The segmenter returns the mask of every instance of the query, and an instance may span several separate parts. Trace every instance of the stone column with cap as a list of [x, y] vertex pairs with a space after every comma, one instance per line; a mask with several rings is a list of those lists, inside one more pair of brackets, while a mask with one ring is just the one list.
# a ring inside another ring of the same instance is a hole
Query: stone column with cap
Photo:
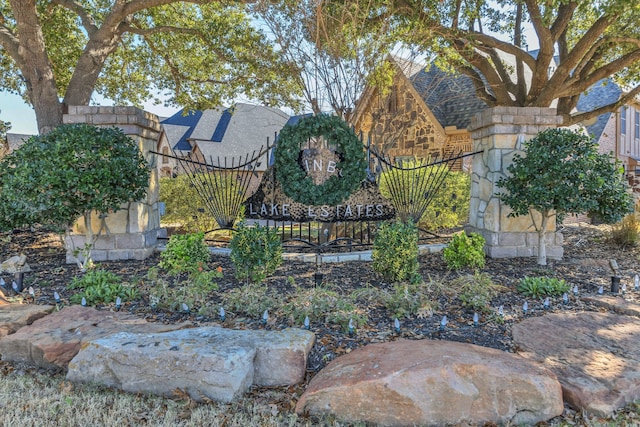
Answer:
[[[160, 217], [158, 208], [159, 192], [159, 184], [156, 164], [157, 156], [149, 151], [155, 150], [160, 132], [160, 125], [158, 116], [135, 107], [121, 106], [70, 106], [67, 113], [63, 117], [63, 123], [86, 123], [101, 127], [118, 127], [136, 142], [149, 164], [151, 175], [146, 197], [140, 201], [129, 203], [116, 212], [108, 214], [104, 222], [94, 213], [91, 221], [94, 233], [100, 233], [92, 252], [92, 260], [99, 261], [138, 259], [145, 259], [153, 253], [157, 245], [158, 236], [163, 231], [160, 227]], [[84, 219], [80, 218], [66, 237], [67, 263], [76, 263], [74, 249], [84, 248], [86, 229]]]
[[[493, 107], [475, 115], [468, 128], [474, 141], [473, 150], [483, 152], [474, 156], [472, 170], [469, 230], [481, 234], [486, 240], [486, 252], [488, 256], [496, 258], [523, 257], [537, 256], [538, 238], [531, 216], [509, 217], [511, 209], [499, 199], [499, 193], [504, 191], [497, 186], [498, 179], [508, 175], [507, 168], [512, 162], [516, 153], [522, 154], [522, 144], [544, 130], [550, 128], [555, 128], [562, 124], [562, 119], [553, 108], [525, 107]], [[546, 249], [548, 258], [555, 259], [563, 258], [562, 233], [556, 232], [556, 221], [550, 221], [547, 234]], [[540, 225], [540, 214], [533, 211], [533, 217]]]

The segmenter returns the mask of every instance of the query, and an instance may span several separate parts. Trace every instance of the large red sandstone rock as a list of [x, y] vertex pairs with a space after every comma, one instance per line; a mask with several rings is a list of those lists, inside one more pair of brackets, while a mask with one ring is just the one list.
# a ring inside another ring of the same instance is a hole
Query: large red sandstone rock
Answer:
[[100, 311], [92, 308], [73, 305], [38, 320], [20, 329], [15, 333], [0, 339], [0, 355], [4, 361], [21, 362], [49, 369], [66, 369], [70, 360], [77, 354], [82, 344], [100, 338], [119, 332], [150, 333], [171, 331], [191, 326], [188, 322], [172, 325], [150, 323], [145, 320], [123, 312]]
[[2, 295], [0, 292], [0, 338], [14, 333], [19, 329], [50, 313], [54, 308], [53, 306], [45, 305], [23, 304], [2, 304]]
[[509, 353], [473, 345], [453, 342], [424, 340], [418, 341], [401, 340], [394, 342], [372, 344], [335, 359], [312, 380], [296, 406], [297, 413], [333, 414], [340, 419], [350, 422], [369, 422], [385, 426], [482, 424], [489, 423], [530, 425], [562, 414], [563, 410], [561, 387], [553, 374], [540, 366]]
[[640, 398], [640, 321], [635, 317], [606, 313], [584, 312], [586, 313], [556, 313], [528, 319], [514, 326], [512, 330], [514, 341], [523, 351], [522, 356], [541, 362], [556, 374], [563, 388], [565, 401], [578, 409], [602, 416], [606, 416], [629, 403]]

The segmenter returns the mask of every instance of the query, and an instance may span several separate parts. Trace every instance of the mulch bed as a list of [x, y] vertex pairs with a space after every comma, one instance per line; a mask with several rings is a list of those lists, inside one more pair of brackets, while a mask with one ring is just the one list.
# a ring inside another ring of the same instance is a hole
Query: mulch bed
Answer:
[[[395, 340], [399, 338], [449, 340], [476, 344], [511, 352], [515, 350], [511, 335], [511, 326], [526, 316], [538, 316], [551, 311], [599, 311], [603, 309], [583, 301], [582, 296], [596, 295], [600, 286], [609, 292], [612, 272], [608, 265], [608, 259], [616, 259], [620, 269], [620, 274], [629, 291], [623, 297], [631, 302], [639, 298], [640, 293], [633, 290], [633, 276], [640, 272], [640, 250], [636, 247], [623, 248], [608, 241], [608, 228], [582, 224], [563, 227], [565, 256], [561, 261], [550, 261], [547, 267], [537, 266], [535, 258], [499, 259], [487, 259], [486, 265], [481, 271], [490, 275], [495, 283], [501, 285], [499, 294], [491, 301], [493, 320], [490, 313], [482, 315], [479, 326], [474, 326], [471, 312], [456, 296], [439, 296], [433, 312], [423, 316], [401, 319], [401, 331], [395, 332], [393, 320], [383, 307], [369, 307], [368, 323], [349, 335], [341, 326], [312, 321], [311, 328], [318, 339], [309, 358], [307, 381], [335, 357], [369, 343]], [[54, 304], [54, 290], [68, 303], [71, 293], [66, 287], [80, 272], [77, 266], [65, 264], [65, 251], [58, 236], [31, 230], [15, 230], [0, 235], [0, 262], [14, 255], [24, 252], [33, 271], [25, 276], [25, 289], [31, 285], [36, 291], [35, 304]], [[394, 289], [374, 272], [370, 263], [348, 262], [322, 265], [324, 281], [341, 294], [348, 295], [357, 289], [367, 286]], [[571, 294], [568, 304], [563, 304], [560, 298], [552, 298], [550, 309], [542, 308], [542, 301], [528, 300], [515, 290], [521, 277], [543, 275], [564, 279], [572, 286], [577, 284], [579, 291], [578, 297]], [[268, 287], [282, 293], [292, 292], [291, 277], [299, 287], [314, 287], [314, 263], [285, 261], [266, 282]], [[127, 304], [121, 308], [151, 321], [170, 322], [190, 320], [195, 324], [208, 324], [218, 320], [192, 314], [162, 310], [152, 307], [144, 295], [141, 300]], [[143, 261], [100, 262], [99, 267], [113, 272], [133, 284], [145, 276], [149, 268], [157, 266], [160, 259], [157, 254]], [[434, 280], [445, 286], [454, 278], [471, 271], [449, 272], [441, 253], [420, 256], [420, 272], [425, 281]], [[220, 287], [218, 293], [244, 285], [233, 277], [233, 265], [227, 256], [212, 256], [210, 268], [222, 267], [225, 276], [217, 281]], [[264, 328], [260, 319], [242, 317], [231, 314], [224, 326], [235, 328]], [[274, 329], [293, 326], [287, 319], [272, 319], [266, 327]], [[504, 307], [504, 321], [495, 321], [495, 311], [500, 306]], [[440, 327], [440, 321], [445, 314], [449, 322], [443, 331]], [[521, 308], [526, 300], [529, 306], [528, 313], [524, 314]], [[113, 306], [98, 306], [99, 309], [114, 310]], [[11, 297], [12, 291], [4, 291]]]

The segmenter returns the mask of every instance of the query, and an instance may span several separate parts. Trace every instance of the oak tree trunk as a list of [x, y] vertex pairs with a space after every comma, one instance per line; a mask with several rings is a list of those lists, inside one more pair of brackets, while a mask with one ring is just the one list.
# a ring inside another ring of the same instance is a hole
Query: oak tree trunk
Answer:
[[18, 48], [18, 58], [15, 58], [21, 71], [27, 87], [29, 99], [35, 111], [39, 132], [43, 135], [62, 123], [63, 106], [58, 96], [53, 69], [46, 50], [43, 33], [37, 16], [35, 0], [9, 0], [17, 22]]

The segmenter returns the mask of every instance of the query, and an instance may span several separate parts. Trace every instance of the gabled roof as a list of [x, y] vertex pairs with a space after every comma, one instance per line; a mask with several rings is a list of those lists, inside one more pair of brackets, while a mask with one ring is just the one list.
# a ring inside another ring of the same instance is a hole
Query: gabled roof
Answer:
[[172, 116], [161, 121], [161, 124], [164, 128], [171, 148], [176, 151], [191, 151], [191, 146], [188, 141], [195, 126], [203, 115], [201, 111], [190, 110], [186, 112], [184, 110], [180, 110]]
[[[581, 112], [591, 111], [600, 107], [616, 102], [622, 94], [620, 87], [610, 79], [604, 79], [595, 84], [579, 97], [576, 109]], [[588, 133], [594, 137], [598, 142], [612, 113], [609, 112], [599, 115], [594, 123], [586, 126]]]
[[436, 119], [442, 127], [455, 126], [459, 129], [466, 129], [475, 114], [487, 108], [486, 104], [477, 97], [472, 80], [464, 74], [454, 74], [442, 70], [434, 63], [429, 65], [421, 64], [394, 56], [395, 62], [431, 111]]
[[[212, 159], [217, 163], [217, 159], [244, 157], [267, 147], [267, 143], [273, 145], [275, 136], [289, 120], [289, 116], [281, 111], [270, 107], [241, 103], [237, 103], [233, 107], [208, 110], [203, 111], [201, 116], [187, 140], [197, 146], [206, 160]], [[267, 164], [263, 164], [259, 169], [264, 169]]]
[[436, 65], [432, 65], [427, 69], [423, 69], [415, 74], [409, 79], [417, 91], [421, 96], [438, 121], [443, 127], [454, 126], [460, 129], [466, 129], [475, 114], [487, 108], [486, 104], [477, 97], [472, 81], [468, 76], [461, 74], [452, 74], [441, 70]]
[[210, 157], [214, 159], [235, 157], [249, 155], [267, 144], [267, 137], [272, 145], [276, 134], [286, 124], [290, 117], [282, 111], [270, 107], [241, 103], [228, 108], [222, 107], [200, 111], [190, 111], [186, 116], [180, 111], [167, 119], [160, 121], [170, 146], [176, 151], [190, 152], [196, 144], [207, 161]]

